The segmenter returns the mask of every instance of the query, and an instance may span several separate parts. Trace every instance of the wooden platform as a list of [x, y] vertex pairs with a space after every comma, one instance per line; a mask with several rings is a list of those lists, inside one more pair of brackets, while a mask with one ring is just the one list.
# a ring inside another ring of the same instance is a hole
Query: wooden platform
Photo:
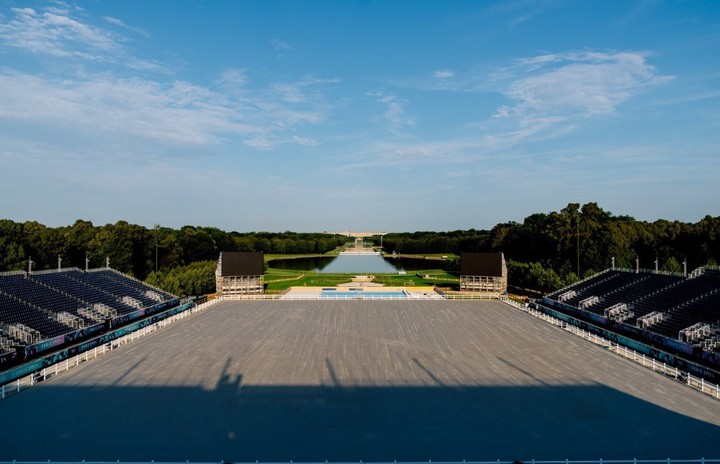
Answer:
[[237, 301], [223, 303], [0, 403], [0, 415], [5, 426], [0, 434], [0, 460], [199, 461], [407, 461], [660, 458], [720, 457], [720, 402], [623, 359], [555, 327], [496, 301]]

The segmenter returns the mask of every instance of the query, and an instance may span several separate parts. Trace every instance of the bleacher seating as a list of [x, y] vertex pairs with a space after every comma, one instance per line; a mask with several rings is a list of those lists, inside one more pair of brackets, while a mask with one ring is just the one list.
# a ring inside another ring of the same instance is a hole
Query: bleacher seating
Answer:
[[121, 314], [125, 314], [133, 311], [135, 309], [123, 303], [119, 297], [105, 290], [101, 287], [92, 286], [82, 280], [82, 272], [78, 270], [71, 270], [62, 272], [51, 273], [34, 276], [32, 278], [57, 288], [62, 288], [85, 301], [91, 304], [101, 303], [115, 309]]
[[615, 271], [611, 271], [606, 279], [599, 280], [591, 285], [585, 287], [580, 291], [576, 290], [577, 294], [573, 297], [564, 302], [574, 306], [581, 301], [586, 299], [592, 296], [596, 296], [600, 298], [616, 289], [623, 287], [645, 278], [645, 274], [640, 274]]
[[70, 329], [66, 326], [58, 322], [40, 309], [12, 297], [4, 293], [0, 293], [0, 322], [8, 326], [13, 324], [20, 323], [32, 328], [49, 338], [68, 332]]
[[106, 270], [95, 272], [87, 272], [81, 273], [78, 277], [81, 281], [94, 287], [101, 288], [117, 297], [121, 299], [127, 296], [139, 301], [146, 306], [150, 306], [158, 303], [144, 293], [150, 288], [141, 283], [130, 279], [112, 271]]
[[[693, 341], [705, 349], [720, 349], [720, 328], [720, 285], [720, 271], [700, 269], [687, 278], [676, 275], [670, 275], [648, 272], [634, 272], [618, 270], [607, 271], [580, 283], [549, 295], [550, 299], [607, 317], [614, 320], [634, 325], [671, 338], [685, 338], [681, 331], [693, 327], [692, 336], [699, 339]], [[696, 328], [702, 326], [702, 331]]]
[[[102, 321], [106, 318], [112, 318], [175, 298], [170, 294], [149, 286], [115, 271], [106, 269], [84, 272], [74, 268], [55, 272], [19, 273], [0, 275], [0, 349], [5, 350], [9, 346], [21, 343], [30, 343], [64, 334]], [[133, 302], [135, 306], [124, 303], [123, 299]]]

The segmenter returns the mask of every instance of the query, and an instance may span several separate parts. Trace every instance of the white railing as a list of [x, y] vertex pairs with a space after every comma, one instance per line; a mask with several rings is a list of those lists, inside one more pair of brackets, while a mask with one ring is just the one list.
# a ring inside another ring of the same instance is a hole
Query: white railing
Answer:
[[291, 293], [275, 294], [236, 295], [226, 295], [221, 298], [224, 300], [275, 300], [298, 301], [310, 301], [314, 300], [318, 301], [351, 300], [431, 300], [444, 299], [440, 294], [418, 295], [410, 294], [401, 296], [397, 295], [363, 295], [360, 291], [357, 295], [331, 295], [309, 294], [295, 294]]
[[580, 337], [608, 349], [612, 352], [625, 358], [630, 359], [639, 364], [654, 371], [673, 378], [677, 380], [682, 381], [687, 385], [696, 389], [717, 399], [720, 399], [720, 386], [691, 375], [690, 373], [682, 371], [676, 368], [660, 362], [655, 359], [604, 338], [549, 315], [543, 312], [531, 308], [525, 304], [521, 304], [511, 300], [502, 300], [507, 304], [563, 329]]
[[[720, 459], [708, 459], [704, 458], [692, 459], [660, 459], [652, 460], [634, 459], [606, 460], [601, 458], [596, 460], [569, 460], [569, 459], [553, 461], [546, 460], [506, 461], [497, 460], [493, 461], [416, 461], [357, 461], [351, 461], [335, 462], [331, 461], [317, 462], [306, 462], [302, 464], [518, 464], [571, 464], [716, 464], [720, 463]], [[100, 461], [0, 461], [0, 464], [227, 464], [227, 461], [136, 461], [131, 462], [125, 461], [114, 461], [110, 462]], [[255, 461], [249, 462], [233, 461], [234, 464], [293, 464], [293, 461], [285, 462], [274, 462]]]
[[187, 317], [204, 310], [218, 303], [221, 300], [211, 300], [196, 306], [150, 325], [107, 343], [45, 368], [41, 370], [4, 385], [0, 386], [0, 400], [20, 392], [41, 382], [79, 366], [92, 359], [145, 336]]
[[315, 300], [319, 301], [330, 300], [424, 300], [435, 301], [439, 299], [452, 300], [498, 300], [499, 294], [476, 293], [478, 294], [466, 293], [434, 293], [430, 289], [426, 294], [413, 293], [411, 290], [406, 296], [389, 295], [363, 295], [360, 291], [357, 296], [351, 295], [320, 295], [319, 293], [305, 294], [300, 293], [296, 294], [283, 292], [278, 294], [225, 295], [220, 298], [223, 300], [267, 300], [308, 301]]

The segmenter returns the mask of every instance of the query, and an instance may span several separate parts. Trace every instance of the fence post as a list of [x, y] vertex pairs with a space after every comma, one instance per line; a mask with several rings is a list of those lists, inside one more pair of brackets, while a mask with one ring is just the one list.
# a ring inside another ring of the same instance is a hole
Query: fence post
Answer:
[[2, 385], [2, 387], [0, 387], [0, 394], [2, 399], [5, 399], [5, 385]]
[[20, 379], [17, 379], [17, 387], [16, 392], [20, 392]]
[[704, 378], [701, 378], [701, 392], [704, 392]]

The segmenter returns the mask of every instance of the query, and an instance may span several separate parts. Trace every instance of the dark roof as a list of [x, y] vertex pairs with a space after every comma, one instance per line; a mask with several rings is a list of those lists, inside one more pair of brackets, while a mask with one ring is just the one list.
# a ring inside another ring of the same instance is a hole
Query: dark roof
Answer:
[[221, 276], [251, 276], [264, 274], [263, 252], [221, 252], [221, 261], [222, 265], [221, 272]]
[[503, 254], [500, 252], [462, 252], [460, 262], [460, 275], [475, 276], [487, 276], [502, 277], [502, 272]]

